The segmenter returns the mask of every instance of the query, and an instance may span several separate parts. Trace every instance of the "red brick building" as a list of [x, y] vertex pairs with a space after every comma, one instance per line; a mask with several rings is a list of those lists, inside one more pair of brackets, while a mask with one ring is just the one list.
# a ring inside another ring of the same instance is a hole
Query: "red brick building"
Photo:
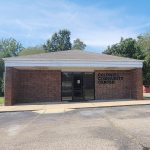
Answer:
[[126, 58], [102, 54], [84, 51], [76, 50], [67, 50], [69, 51], [64, 51], [48, 53], [32, 55], [15, 57], [7, 58], [4, 59], [5, 63], [5, 105], [12, 105], [16, 103], [37, 102], [50, 102], [73, 101], [96, 100], [129, 99], [143, 99], [142, 84], [142, 67], [143, 63], [141, 60], [137, 60]]

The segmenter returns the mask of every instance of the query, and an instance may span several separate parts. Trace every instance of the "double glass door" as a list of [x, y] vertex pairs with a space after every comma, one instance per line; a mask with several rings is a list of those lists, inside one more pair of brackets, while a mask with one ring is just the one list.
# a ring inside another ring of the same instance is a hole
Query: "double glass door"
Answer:
[[75, 101], [90, 100], [94, 99], [94, 73], [86, 73], [88, 72], [80, 73], [75, 73], [67, 72], [63, 72], [62, 75], [62, 100], [73, 101]]
[[72, 92], [74, 101], [75, 100], [83, 100], [83, 76], [80, 72], [80, 74], [78, 73], [77, 75], [77, 73], [73, 75], [73, 85]]

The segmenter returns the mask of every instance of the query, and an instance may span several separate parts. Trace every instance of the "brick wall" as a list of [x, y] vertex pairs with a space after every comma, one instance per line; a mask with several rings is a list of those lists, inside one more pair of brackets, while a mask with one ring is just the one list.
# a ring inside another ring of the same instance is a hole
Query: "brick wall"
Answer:
[[[130, 99], [130, 98], [135, 99], [143, 99], [142, 86], [142, 69], [135, 69], [133, 70], [116, 70], [118, 71], [113, 70], [109, 71], [110, 70], [96, 70], [95, 73], [95, 99]], [[120, 77], [124, 77], [123, 78], [122, 80], [115, 80], [113, 84], [104, 84], [98, 83], [98, 76], [99, 72], [101, 74], [112, 73], [110, 74], [117, 73]]]
[[5, 105], [10, 106], [8, 105], [12, 105], [16, 103], [15, 99], [17, 95], [17, 91], [18, 87], [17, 89], [19, 82], [19, 78], [17, 76], [17, 69], [9, 67], [7, 67], [5, 71]]
[[[5, 83], [5, 105], [12, 105], [16, 103], [25, 102], [50, 102], [61, 101], [61, 71], [57, 70], [18, 70], [14, 68], [8, 67], [6, 68]], [[107, 70], [96, 70], [95, 73], [95, 99], [127, 99], [131, 98], [136, 99], [143, 99], [142, 84], [142, 69], [138, 68], [138, 69], [123, 71]], [[114, 84], [99, 84], [98, 81], [98, 74], [101, 73], [115, 73], [119, 74], [119, 76], [123, 77], [123, 80], [115, 80]]]
[[137, 68], [137, 69], [132, 70], [132, 97], [135, 99], [139, 99], [137, 100], [143, 99], [143, 86], [142, 73], [142, 69], [141, 68]]
[[61, 71], [55, 70], [56, 71], [50, 70], [17, 70], [13, 68], [6, 68], [6, 84], [5, 97], [6, 101], [5, 105], [10, 105], [15, 103], [30, 102], [44, 102], [61, 101]]

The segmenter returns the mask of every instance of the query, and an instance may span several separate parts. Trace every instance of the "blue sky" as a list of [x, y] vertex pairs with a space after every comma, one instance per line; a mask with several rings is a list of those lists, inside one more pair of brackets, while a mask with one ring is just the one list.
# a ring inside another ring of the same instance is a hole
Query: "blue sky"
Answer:
[[117, 0], [0, 0], [0, 38], [5, 38], [12, 37], [16, 39], [22, 43], [24, 47], [31, 46], [39, 45], [44, 43], [54, 32], [65, 28], [71, 30], [71, 40], [73, 41], [74, 39], [79, 38], [86, 43], [87, 47], [86, 49], [95, 51], [100, 52], [108, 46], [119, 41], [121, 37], [132, 37], [134, 38], [138, 35], [150, 31], [150, 0], [123, 0], [125, 1]]

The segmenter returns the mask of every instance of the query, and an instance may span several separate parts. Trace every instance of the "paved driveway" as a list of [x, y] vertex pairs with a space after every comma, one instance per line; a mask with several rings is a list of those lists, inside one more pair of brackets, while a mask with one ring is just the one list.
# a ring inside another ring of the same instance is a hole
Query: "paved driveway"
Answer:
[[4, 112], [0, 113], [0, 150], [148, 150], [148, 147], [150, 147], [150, 105], [144, 106], [136, 106], [104, 108], [84, 108], [72, 110], [66, 112], [56, 113], [47, 113], [43, 110], [42, 112], [38, 113], [33, 111], [15, 112]]

